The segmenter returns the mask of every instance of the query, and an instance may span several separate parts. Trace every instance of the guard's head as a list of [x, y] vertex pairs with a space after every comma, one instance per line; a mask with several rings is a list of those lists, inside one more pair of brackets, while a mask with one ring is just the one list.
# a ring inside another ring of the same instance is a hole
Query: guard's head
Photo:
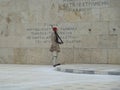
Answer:
[[56, 27], [51, 28], [54, 30], [52, 31], [57, 31], [59, 29]]

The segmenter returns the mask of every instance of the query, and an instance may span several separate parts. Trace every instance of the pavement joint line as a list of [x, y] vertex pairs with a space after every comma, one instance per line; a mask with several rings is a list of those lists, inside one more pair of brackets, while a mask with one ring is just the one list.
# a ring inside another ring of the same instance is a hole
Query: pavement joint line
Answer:
[[[82, 68], [78, 68], [78, 65], [77, 67], [77, 68], [76, 68], [71, 65], [71, 67], [69, 66], [68, 68], [67, 65], [61, 65], [63, 66], [59, 66], [54, 69], [57, 71], [66, 72], [71, 73], [84, 74], [94, 74], [107, 75], [120, 75], [120, 71], [117, 67], [117, 69], [108, 70], [108, 68], [104, 69], [101, 69], [97, 68], [99, 69], [95, 69], [91, 68], [94, 70], [92, 70], [88, 68], [87, 69], [85, 68], [80, 69]], [[79, 66], [82, 67], [83, 67], [83, 66]], [[66, 67], [65, 68], [65, 66], [66, 66]], [[86, 66], [84, 66], [84, 67], [85, 67]], [[104, 68], [105, 68], [105, 67], [104, 66]]]

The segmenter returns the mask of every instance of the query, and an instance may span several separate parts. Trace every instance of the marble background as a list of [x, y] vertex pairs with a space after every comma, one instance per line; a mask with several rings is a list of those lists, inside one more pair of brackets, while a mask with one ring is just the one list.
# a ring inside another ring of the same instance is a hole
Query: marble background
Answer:
[[67, 64], [76, 63], [107, 64], [120, 64], [120, 0], [0, 0], [0, 63], [5, 64], [51, 64], [51, 52], [49, 52], [49, 49], [51, 44], [50, 39], [50, 35], [52, 31], [50, 25], [54, 25], [58, 27], [59, 29], [58, 33], [59, 33], [64, 42], [65, 43], [59, 47], [61, 47], [61, 51], [59, 54], [58, 62], [63, 62]]

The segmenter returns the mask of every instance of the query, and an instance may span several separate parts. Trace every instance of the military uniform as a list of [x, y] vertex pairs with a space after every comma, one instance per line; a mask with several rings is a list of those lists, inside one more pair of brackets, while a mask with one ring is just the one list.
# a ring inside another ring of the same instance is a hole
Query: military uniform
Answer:
[[[52, 59], [53, 65], [54, 67], [58, 65], [60, 65], [60, 63], [57, 63], [56, 65], [58, 54], [59, 51], [60, 53], [60, 48], [59, 44], [62, 44], [63, 42], [57, 33], [57, 29], [58, 31], [57, 27], [52, 27], [53, 31], [54, 31], [51, 35], [51, 40], [52, 44], [51, 45], [50, 50], [52, 53]], [[61, 42], [60, 43], [58, 39], [60, 39]]]
[[57, 51], [55, 52], [60, 52], [60, 47], [58, 43], [56, 41], [56, 37], [54, 31], [51, 35], [51, 40], [52, 44], [50, 50], [52, 52]]

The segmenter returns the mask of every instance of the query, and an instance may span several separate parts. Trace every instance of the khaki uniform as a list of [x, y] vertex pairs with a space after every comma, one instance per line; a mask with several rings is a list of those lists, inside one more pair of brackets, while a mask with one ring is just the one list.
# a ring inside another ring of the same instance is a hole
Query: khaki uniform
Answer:
[[52, 44], [50, 50], [52, 52], [57, 51], [55, 52], [60, 52], [60, 48], [58, 43], [56, 41], [56, 37], [54, 33], [54, 31], [51, 35], [51, 40]]
[[52, 44], [50, 48], [50, 50], [52, 53], [52, 61], [53, 65], [56, 65], [57, 62], [58, 52], [60, 52], [60, 48], [58, 43], [56, 41], [56, 37], [54, 31], [51, 35], [51, 40]]

